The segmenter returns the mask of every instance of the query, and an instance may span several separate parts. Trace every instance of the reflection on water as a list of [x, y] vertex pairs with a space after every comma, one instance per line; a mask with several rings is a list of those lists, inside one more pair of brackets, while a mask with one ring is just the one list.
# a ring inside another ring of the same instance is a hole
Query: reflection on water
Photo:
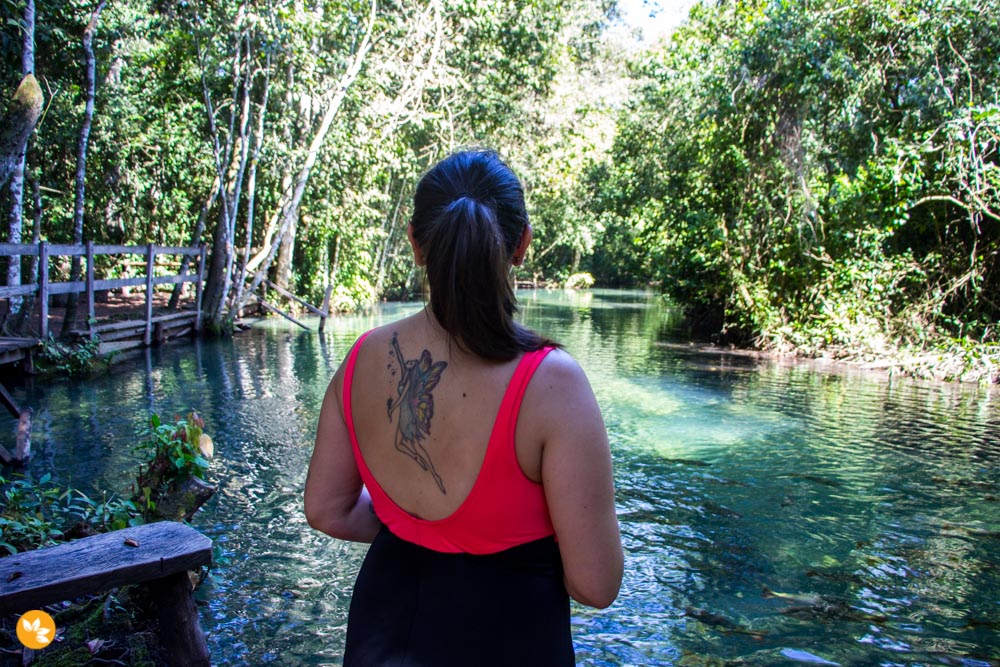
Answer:
[[[586, 369], [605, 414], [616, 464], [617, 500], [627, 558], [623, 593], [609, 610], [574, 609], [574, 638], [581, 665], [717, 664], [1000, 665], [1000, 405], [990, 390], [875, 377], [710, 353], [678, 341], [678, 314], [639, 292], [521, 293], [525, 322], [564, 343]], [[325, 337], [268, 323], [235, 339], [158, 349], [105, 377], [83, 383], [60, 381], [28, 386], [17, 398], [36, 409], [32, 472], [53, 471], [58, 480], [81, 488], [125, 491], [137, 465], [132, 446], [151, 409], [168, 418], [194, 408], [203, 413], [217, 451], [209, 474], [220, 490], [194, 521], [216, 543], [216, 565], [199, 595], [213, 659], [219, 665], [313, 665], [337, 663], [342, 655], [348, 600], [365, 547], [328, 539], [307, 528], [301, 510], [301, 494], [319, 405], [329, 378], [359, 332], [418, 310], [419, 304], [387, 304], [369, 315], [331, 320]]]

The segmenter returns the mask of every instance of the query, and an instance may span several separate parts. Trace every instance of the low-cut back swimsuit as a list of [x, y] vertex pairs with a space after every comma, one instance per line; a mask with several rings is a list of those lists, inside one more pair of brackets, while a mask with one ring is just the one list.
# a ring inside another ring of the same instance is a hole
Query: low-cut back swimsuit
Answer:
[[569, 604], [559, 552], [541, 485], [527, 478], [518, 463], [513, 439], [523, 395], [537, 367], [552, 347], [523, 354], [503, 396], [480, 471], [468, 496], [454, 513], [440, 520], [424, 520], [407, 513], [390, 498], [370, 472], [359, 448], [352, 415], [351, 388], [357, 355], [367, 333], [351, 348], [345, 369], [343, 407], [355, 460], [382, 526], [369, 549], [357, 579], [350, 607], [344, 663], [346, 667], [483, 665], [573, 666], [574, 654], [570, 633]]

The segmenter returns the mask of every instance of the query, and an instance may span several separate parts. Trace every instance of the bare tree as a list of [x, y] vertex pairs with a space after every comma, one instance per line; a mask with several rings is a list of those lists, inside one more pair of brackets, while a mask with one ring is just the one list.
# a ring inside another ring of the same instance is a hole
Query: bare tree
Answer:
[[350, 87], [358, 77], [371, 46], [377, 8], [377, 0], [372, 0], [368, 22], [361, 42], [355, 51], [351, 63], [341, 76], [328, 102], [321, 121], [313, 136], [302, 164], [295, 179], [293, 188], [283, 196], [274, 214], [272, 232], [268, 234], [261, 249], [244, 267], [244, 273], [238, 277], [239, 281], [245, 280], [245, 274], [254, 271], [249, 287], [242, 294], [241, 300], [233, 304], [233, 313], [241, 308], [264, 280], [279, 249], [298, 218], [300, 205], [321, 148]]
[[[83, 36], [83, 45], [85, 64], [85, 107], [78, 146], [75, 185], [74, 227], [74, 243], [82, 245], [83, 237], [85, 183], [87, 152], [94, 111], [94, 103], [96, 95], [96, 61], [93, 49], [93, 38], [96, 31], [100, 15], [107, 1], [101, 0], [94, 9]], [[70, 293], [61, 335], [66, 336], [75, 325], [78, 305], [78, 293]], [[79, 281], [81, 276], [81, 261], [79, 256], [74, 256], [72, 260], [70, 281]]]
[[[21, 243], [23, 220], [23, 204], [24, 176], [28, 139], [38, 120], [42, 102], [41, 92], [33, 76], [34, 64], [35, 0], [25, 0], [22, 18], [22, 56], [21, 72], [24, 78], [10, 110], [21, 118], [4, 118], [3, 144], [7, 142], [9, 130], [11, 144], [0, 149], [0, 162], [4, 163], [0, 171], [11, 170], [7, 176], [0, 176], [0, 191], [9, 179], [8, 243]], [[11, 297], [7, 316], [12, 318], [4, 323], [6, 329], [18, 330], [23, 319], [24, 300], [20, 297]], [[19, 258], [11, 256], [7, 268], [7, 285], [12, 286], [21, 284], [21, 263]], [[21, 107], [19, 101], [28, 103]]]

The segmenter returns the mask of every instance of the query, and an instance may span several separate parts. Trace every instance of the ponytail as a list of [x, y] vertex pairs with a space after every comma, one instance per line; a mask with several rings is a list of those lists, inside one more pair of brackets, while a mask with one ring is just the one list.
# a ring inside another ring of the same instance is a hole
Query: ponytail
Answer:
[[513, 253], [527, 226], [527, 214], [520, 182], [496, 154], [488, 151], [468, 151], [450, 156], [437, 165], [421, 179], [414, 197], [413, 227], [415, 240], [425, 256], [432, 312], [439, 323], [462, 349], [488, 359], [512, 360], [521, 352], [533, 350], [552, 343], [515, 322], [516, 300], [509, 276]]

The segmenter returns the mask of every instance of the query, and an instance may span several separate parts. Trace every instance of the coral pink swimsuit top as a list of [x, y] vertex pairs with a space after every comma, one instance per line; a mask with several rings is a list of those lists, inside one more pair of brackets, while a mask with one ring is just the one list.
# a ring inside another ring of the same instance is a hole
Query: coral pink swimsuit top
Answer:
[[354, 456], [362, 479], [370, 494], [375, 514], [393, 534], [407, 541], [439, 552], [454, 553], [490, 554], [553, 535], [554, 531], [541, 484], [526, 478], [517, 459], [514, 438], [521, 403], [526, 389], [536, 369], [553, 347], [525, 353], [517, 366], [501, 402], [482, 465], [473, 486], [464, 502], [449, 516], [439, 520], [425, 520], [415, 517], [397, 505], [382, 488], [367, 467], [359, 447], [352, 414], [351, 389], [357, 355], [366, 333], [359, 340], [349, 354], [345, 371], [343, 398], [344, 413]]

